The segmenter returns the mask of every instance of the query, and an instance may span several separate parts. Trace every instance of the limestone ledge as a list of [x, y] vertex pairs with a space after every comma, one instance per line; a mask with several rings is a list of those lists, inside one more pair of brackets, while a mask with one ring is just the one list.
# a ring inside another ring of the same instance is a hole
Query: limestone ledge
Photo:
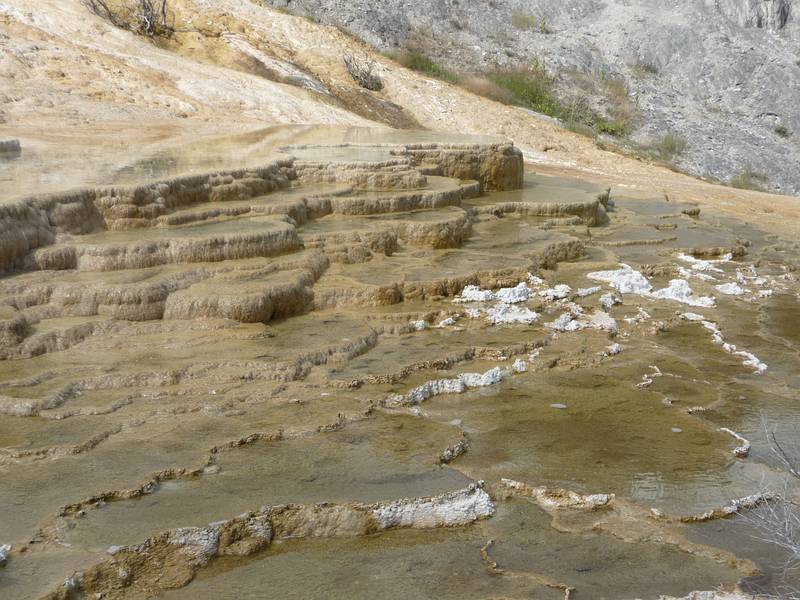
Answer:
[[473, 180], [479, 182], [482, 191], [497, 191], [518, 189], [522, 186], [524, 174], [523, 153], [510, 142], [503, 143], [467, 144], [345, 144], [330, 147], [373, 151], [373, 156], [368, 156], [362, 161], [344, 161], [334, 162], [302, 158], [302, 151], [317, 150], [321, 146], [288, 146], [280, 149], [287, 154], [297, 153], [301, 155], [297, 163], [298, 175], [301, 181], [328, 182], [347, 182], [361, 189], [388, 189], [425, 187], [425, 174], [434, 174], [461, 180]]
[[55, 242], [57, 234], [64, 233], [78, 235], [109, 229], [123, 229], [147, 225], [150, 220], [184, 206], [206, 202], [245, 198], [263, 194], [287, 187], [296, 176], [291, 158], [281, 158], [263, 167], [219, 173], [187, 176], [135, 186], [98, 188], [43, 195], [0, 204], [0, 272], [9, 272], [21, 267], [26, 256], [32, 251]]
[[129, 597], [133, 595], [147, 595], [187, 585], [199, 571], [217, 557], [228, 556], [242, 557], [252, 555], [265, 549], [275, 540], [361, 536], [396, 528], [426, 529], [463, 526], [494, 515], [495, 505], [480, 482], [463, 489], [427, 498], [402, 499], [386, 503], [364, 504], [360, 503], [264, 506], [259, 510], [203, 527], [186, 527], [167, 531], [134, 546], [114, 547], [108, 549], [109, 558], [88, 570], [73, 574], [56, 590], [44, 597], [49, 600], [65, 600], [77, 594], [96, 594], [106, 598]]
[[524, 164], [522, 152], [511, 143], [502, 143], [498, 144], [479, 144], [469, 145], [447, 144], [410, 144], [395, 153], [410, 157], [416, 165], [435, 164], [442, 175], [463, 180], [475, 180], [480, 182], [483, 191], [498, 191], [518, 189], [522, 187], [524, 174]]
[[481, 206], [476, 209], [477, 214], [493, 214], [499, 216], [510, 214], [541, 217], [566, 218], [572, 217], [579, 219], [581, 223], [591, 227], [604, 225], [608, 223], [608, 215], [602, 202], [598, 199], [593, 201], [565, 203], [553, 202], [505, 202]]

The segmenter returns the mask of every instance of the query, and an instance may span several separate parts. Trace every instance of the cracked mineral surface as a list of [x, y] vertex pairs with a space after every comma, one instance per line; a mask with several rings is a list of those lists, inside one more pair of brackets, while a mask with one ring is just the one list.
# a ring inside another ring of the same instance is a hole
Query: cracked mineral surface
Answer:
[[0, 207], [0, 598], [263, 598], [427, 598], [731, 598], [782, 584], [778, 549], [753, 542], [741, 512], [757, 509], [782, 478], [760, 429], [764, 417], [786, 434], [800, 415], [800, 286], [797, 281], [798, 243], [743, 221], [642, 191], [605, 191], [590, 183], [526, 171], [520, 150], [502, 138], [323, 127], [283, 131], [279, 148], [271, 131], [221, 143], [185, 172], [113, 179], [101, 172], [80, 181], [100, 184], [27, 197], [13, 189]]

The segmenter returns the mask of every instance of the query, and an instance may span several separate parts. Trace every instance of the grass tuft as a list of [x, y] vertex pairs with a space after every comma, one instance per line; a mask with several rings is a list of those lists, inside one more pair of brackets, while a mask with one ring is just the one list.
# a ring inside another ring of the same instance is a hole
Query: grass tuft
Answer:
[[654, 76], [659, 74], [659, 67], [653, 62], [644, 60], [640, 60], [630, 66], [632, 72], [636, 77], [643, 78], [650, 76]]
[[538, 32], [544, 34], [551, 34], [553, 31], [544, 17], [540, 18], [530, 13], [516, 12], [512, 16], [512, 26], [518, 30]]
[[420, 72], [432, 77], [453, 83], [457, 83], [460, 77], [455, 73], [437, 63], [427, 56], [419, 52], [411, 50], [405, 50], [392, 57], [405, 67], [415, 71]]
[[774, 128], [774, 132], [779, 136], [783, 138], [789, 138], [792, 134], [790, 130], [783, 124], [779, 124]]
[[765, 191], [765, 185], [768, 181], [768, 175], [762, 171], [755, 171], [750, 165], [746, 165], [738, 174], [731, 178], [729, 183], [731, 187], [741, 189], [761, 191]]
[[656, 145], [656, 149], [661, 159], [668, 161], [675, 159], [685, 151], [687, 147], [687, 141], [682, 137], [673, 133], [667, 133], [660, 139]]

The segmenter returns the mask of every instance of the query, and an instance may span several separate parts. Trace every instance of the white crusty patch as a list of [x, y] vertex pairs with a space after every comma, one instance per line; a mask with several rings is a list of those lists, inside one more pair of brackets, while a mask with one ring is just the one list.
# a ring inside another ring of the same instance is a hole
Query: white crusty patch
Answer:
[[531, 296], [531, 290], [525, 282], [521, 282], [516, 286], [512, 288], [501, 288], [495, 295], [496, 299], [507, 304], [513, 304], [529, 300]]
[[582, 328], [581, 322], [575, 319], [571, 313], [564, 313], [553, 321], [545, 324], [546, 327], [562, 332], [567, 332], [576, 331]]
[[690, 312], [686, 312], [681, 315], [682, 318], [686, 320], [695, 322], [707, 320], [704, 316], [696, 313]]
[[581, 288], [577, 290], [576, 295], [579, 297], [586, 297], [592, 295], [602, 290], [601, 286], [594, 286], [587, 288]]
[[617, 296], [613, 293], [609, 292], [600, 296], [600, 303], [604, 310], [608, 311], [615, 305], [622, 303], [622, 300]]
[[755, 373], [762, 374], [766, 372], [768, 368], [766, 364], [762, 362], [753, 354], [747, 351], [738, 349], [736, 345], [726, 342], [719, 327], [715, 322], [704, 320], [702, 316], [695, 313], [684, 313], [680, 316], [687, 321], [700, 322], [705, 329], [711, 332], [712, 340], [714, 343], [722, 347], [725, 352], [744, 358], [742, 362], [743, 365], [754, 369]]
[[751, 443], [745, 438], [729, 428], [721, 427], [720, 431], [731, 435], [741, 444], [734, 448], [732, 452], [736, 456], [743, 459], [749, 455], [751, 448]]
[[709, 274], [698, 271], [694, 271], [678, 265], [678, 272], [680, 276], [686, 279], [693, 278], [693, 277], [704, 281], [713, 281], [717, 279]]
[[652, 298], [661, 299], [672, 300], [692, 306], [709, 308], [715, 306], [715, 299], [712, 297], [698, 297], [694, 295], [693, 291], [686, 280], [682, 279], [672, 279], [668, 287], [655, 291], [649, 294]]
[[487, 310], [486, 317], [489, 322], [496, 325], [505, 324], [530, 324], [538, 320], [540, 314], [525, 307], [520, 307], [503, 303], [500, 303]]
[[545, 280], [541, 278], [530, 273], [528, 273], [528, 283], [533, 286], [536, 287], [543, 285], [545, 282]]
[[641, 382], [636, 385], [637, 388], [643, 389], [648, 387], [654, 383], [655, 378], [662, 376], [662, 373], [658, 367], [654, 365], [649, 365], [653, 372], [644, 374]]
[[425, 499], [400, 500], [384, 505], [380, 505], [373, 509], [372, 515], [381, 530], [395, 527], [426, 528], [457, 526], [469, 524], [477, 520], [491, 516], [495, 513], [495, 506], [490, 497], [483, 489], [482, 482], [464, 489]]
[[539, 291], [538, 295], [548, 301], [560, 300], [568, 297], [572, 291], [569, 285], [563, 284], [558, 284], [556, 286]]
[[745, 294], [746, 290], [739, 285], [738, 283], [734, 282], [729, 283], [721, 284], [714, 286], [717, 291], [723, 294], [728, 295], [732, 295], [737, 296]]
[[605, 312], [597, 310], [588, 318], [588, 328], [603, 330], [613, 333], [617, 333], [619, 328], [616, 320]]
[[548, 511], [570, 509], [576, 509], [593, 511], [611, 506], [615, 499], [615, 495], [603, 493], [585, 495], [568, 490], [544, 487], [532, 487], [523, 482], [502, 478], [501, 486], [513, 494], [533, 499], [543, 508]]
[[473, 285], [468, 285], [463, 289], [461, 294], [454, 299], [454, 302], [458, 303], [477, 302], [490, 302], [495, 300], [495, 294], [490, 290], [481, 290], [479, 286]]
[[722, 273], [725, 272], [716, 265], [718, 265], [732, 261], [733, 255], [729, 253], [716, 260], [708, 260], [698, 259], [693, 256], [682, 253], [677, 255], [677, 258], [682, 261], [688, 263], [693, 271]]
[[622, 294], [629, 293], [644, 294], [652, 290], [652, 286], [643, 274], [626, 264], [620, 264], [621, 269], [593, 272], [586, 275], [589, 279], [610, 284], [615, 289]]
[[506, 304], [513, 304], [528, 301], [533, 293], [526, 282], [521, 282], [513, 287], [499, 289], [496, 293], [489, 290], [482, 290], [479, 286], [473, 285], [469, 285], [464, 288], [459, 296], [454, 299], [455, 303], [488, 302], [499, 301]]
[[619, 328], [616, 320], [605, 312], [600, 310], [596, 310], [590, 315], [583, 315], [582, 312], [563, 313], [556, 320], [546, 324], [546, 327], [562, 332], [571, 332], [583, 329], [592, 329], [603, 330], [613, 333], [617, 333]]
[[220, 533], [217, 527], [202, 528], [196, 527], [188, 527], [171, 530], [168, 533], [167, 542], [172, 545], [180, 546], [182, 551], [204, 562], [209, 560], [216, 555], [218, 550]]
[[404, 394], [395, 394], [388, 397], [383, 403], [387, 406], [416, 405], [438, 395], [464, 392], [471, 388], [487, 387], [499, 383], [506, 373], [498, 366], [483, 373], [465, 373], [451, 379], [432, 380], [421, 385]]
[[[716, 304], [714, 297], [695, 296], [693, 291], [686, 279], [672, 279], [668, 286], [659, 290], [653, 290], [653, 286], [643, 274], [626, 264], [621, 264], [620, 269], [587, 273], [587, 278], [607, 283], [619, 292], [624, 294], [628, 293], [656, 299], [677, 301], [691, 306], [712, 307]], [[610, 308], [612, 299], [604, 296], [601, 300], [605, 309]]]
[[640, 307], [639, 307], [636, 315], [632, 317], [625, 317], [624, 320], [629, 324], [636, 324], [647, 320], [651, 318], [651, 315], [646, 311]]

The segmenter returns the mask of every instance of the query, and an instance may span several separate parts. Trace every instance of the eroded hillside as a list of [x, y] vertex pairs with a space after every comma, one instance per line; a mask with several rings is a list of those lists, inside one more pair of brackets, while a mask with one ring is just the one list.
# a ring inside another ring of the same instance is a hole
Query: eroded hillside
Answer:
[[793, 195], [800, 193], [800, 180], [796, 168], [800, 155], [796, 132], [800, 130], [797, 91], [800, 87], [800, 7], [792, 0], [595, 1], [499, 0], [491, 2], [440, 1], [407, 3], [397, 0], [382, 2], [327, 0], [271, 0], [265, 3], [344, 28], [386, 52], [410, 51], [428, 57], [458, 74], [490, 74], [542, 64], [552, 76], [568, 113], [578, 106], [585, 112], [593, 107], [610, 122], [600, 125], [615, 133], [623, 133], [633, 144], [656, 148], [667, 133], [686, 143], [669, 159], [686, 171], [727, 182], [746, 172], [760, 175], [757, 184]]

